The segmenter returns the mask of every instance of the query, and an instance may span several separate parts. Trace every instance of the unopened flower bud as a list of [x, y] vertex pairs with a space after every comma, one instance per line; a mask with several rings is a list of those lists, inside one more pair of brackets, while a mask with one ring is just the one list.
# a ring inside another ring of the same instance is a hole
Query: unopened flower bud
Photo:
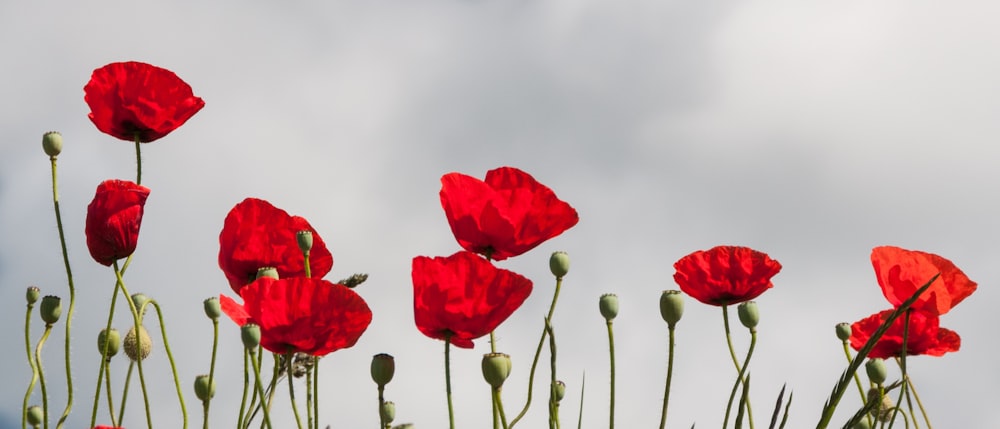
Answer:
[[308, 253], [311, 249], [313, 245], [313, 236], [311, 231], [307, 230], [303, 230], [296, 233], [296, 237], [299, 248], [303, 253]]
[[59, 319], [61, 315], [61, 300], [58, 296], [43, 296], [40, 306], [40, 315], [43, 321], [48, 325], [55, 324]]
[[40, 296], [40, 289], [36, 286], [29, 286], [26, 291], [26, 300], [29, 305], [32, 305], [39, 300]]
[[35, 427], [39, 427], [43, 423], [44, 419], [44, 411], [41, 406], [33, 405], [27, 408], [27, 421], [31, 426]]
[[753, 301], [747, 301], [738, 305], [738, 315], [739, 319], [744, 326], [752, 331], [755, 329], [759, 322], [759, 312], [757, 304]]
[[262, 267], [258, 269], [256, 278], [258, 279], [264, 277], [270, 277], [268, 278], [278, 279], [279, 277], [277, 269], [274, 267]]
[[866, 362], [865, 367], [868, 376], [871, 383], [878, 385], [880, 385], [884, 383], [887, 377], [887, 371], [882, 358], [871, 358]]
[[203, 303], [204, 307], [204, 311], [207, 317], [214, 321], [214, 320], [218, 320], [221, 315], [221, 308], [219, 298], [215, 297], [207, 298]]
[[134, 293], [131, 298], [136, 309], [140, 316], [140, 320], [145, 315], [146, 309], [143, 307], [152, 300], [148, 296], [142, 293]]
[[509, 355], [501, 353], [489, 353], [484, 355], [481, 363], [483, 375], [486, 381], [494, 388], [500, 388], [510, 373], [512, 367], [512, 363]]
[[564, 382], [557, 380], [552, 386], [554, 397], [556, 402], [560, 402], [564, 398], [566, 386]]
[[194, 385], [194, 391], [199, 399], [204, 402], [214, 397], [215, 389], [215, 381], [210, 379], [209, 375], [199, 375], [195, 378]]
[[867, 419], [860, 419], [858, 422], [853, 425], [851, 429], [871, 429], [871, 427]]
[[51, 131], [43, 134], [42, 143], [44, 152], [49, 156], [54, 158], [60, 154], [63, 146], [62, 137], [59, 132]]
[[385, 423], [391, 423], [395, 418], [395, 407], [394, 403], [390, 401], [386, 401], [381, 404], [380, 409], [380, 414]]
[[380, 353], [373, 356], [370, 367], [371, 377], [376, 384], [381, 387], [389, 383], [392, 379], [394, 375], [395, 367], [393, 356], [384, 353]]
[[619, 302], [617, 296], [609, 293], [601, 296], [599, 300], [599, 309], [602, 316], [609, 322], [613, 320], [617, 316], [619, 309]]
[[253, 323], [249, 323], [242, 326], [241, 331], [241, 338], [244, 345], [251, 353], [254, 353], [260, 342], [261, 335], [259, 326]]
[[871, 388], [868, 392], [868, 399], [869, 403], [878, 402], [871, 410], [869, 414], [875, 419], [880, 422], [888, 422], [891, 417], [895, 405], [890, 395], [884, 393], [877, 388]]
[[123, 344], [125, 354], [133, 361], [137, 361], [146, 359], [152, 351], [152, 340], [144, 326], [140, 325], [137, 336], [134, 326], [129, 330], [124, 339]]
[[552, 274], [557, 278], [562, 278], [567, 274], [570, 267], [570, 259], [567, 253], [562, 251], [558, 251], [551, 254], [549, 263]]
[[119, 352], [122, 343], [120, 334], [116, 329], [112, 328], [109, 330], [103, 329], [98, 336], [97, 347], [98, 345], [98, 352], [104, 354], [106, 349], [106, 358], [109, 359], [114, 356]]
[[661, 316], [671, 329], [673, 328], [683, 315], [684, 307], [684, 303], [683, 296], [679, 290], [666, 290], [662, 292], [660, 299], [660, 310]]
[[852, 328], [850, 324], [843, 322], [837, 324], [835, 328], [836, 335], [839, 340], [843, 341], [847, 341], [851, 337], [852, 333]]

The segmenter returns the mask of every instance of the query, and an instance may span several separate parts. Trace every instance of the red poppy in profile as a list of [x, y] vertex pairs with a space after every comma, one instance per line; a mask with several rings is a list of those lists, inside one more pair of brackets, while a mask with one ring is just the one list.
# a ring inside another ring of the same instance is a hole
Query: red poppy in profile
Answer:
[[87, 245], [91, 255], [98, 263], [109, 266], [119, 259], [130, 256], [135, 250], [144, 211], [144, 205], [150, 192], [148, 188], [129, 181], [119, 180], [107, 180], [100, 184], [92, 201], [88, 206], [85, 229]]
[[114, 137], [127, 141], [152, 142], [166, 135], [183, 124], [204, 106], [204, 101], [193, 94], [191, 87], [171, 71], [141, 62], [120, 62], [109, 64], [95, 70], [84, 88], [86, 102], [91, 110], [89, 117], [99, 130]]
[[307, 230], [312, 232], [313, 244], [310, 253], [311, 278], [322, 278], [332, 269], [333, 259], [323, 240], [304, 218], [291, 215], [263, 200], [252, 198], [247, 198], [232, 209], [227, 216], [220, 237], [219, 266], [225, 274], [233, 290], [239, 293], [241, 288], [255, 280], [259, 269], [265, 267], [275, 267], [280, 278], [305, 277], [304, 258], [296, 237], [298, 231]]
[[752, 300], [773, 286], [771, 278], [780, 271], [781, 265], [766, 254], [747, 247], [727, 246], [718, 246], [711, 249], [693, 252], [677, 261], [674, 265], [675, 270], [674, 279], [682, 291], [703, 303], [718, 306], [734, 304]]
[[974, 292], [977, 288], [977, 284], [971, 280], [949, 260], [934, 254], [903, 249], [891, 246], [883, 246], [872, 249], [871, 260], [884, 295], [892, 305], [898, 306], [908, 299], [920, 288], [936, 275], [940, 274], [928, 290], [923, 293], [912, 306], [913, 310], [925, 312], [936, 315], [944, 314]]
[[430, 258], [422, 256], [414, 257], [412, 265], [412, 276], [414, 288], [414, 314], [417, 328], [428, 337], [443, 340], [450, 338], [451, 343], [461, 348], [473, 348], [473, 340], [489, 333], [510, 316], [531, 295], [532, 281], [516, 273], [495, 267], [487, 260], [471, 252], [460, 251], [451, 256]]
[[528, 174], [513, 167], [502, 167], [488, 172], [484, 181], [459, 173], [449, 173], [441, 177], [440, 199], [452, 231], [458, 242], [464, 249], [485, 255], [492, 260], [501, 260], [524, 253], [575, 225], [579, 219], [576, 211], [567, 203], [558, 199], [552, 190], [538, 182]]
[[263, 277], [243, 288], [241, 292], [244, 302], [242, 306], [224, 295], [220, 296], [221, 309], [240, 326], [250, 322], [260, 326], [262, 347], [274, 353], [300, 352], [320, 357], [337, 350], [352, 347], [369, 326], [373, 315], [364, 300], [352, 290], [344, 286], [320, 279], [302, 277], [282, 279]]
[[[945, 353], [959, 351], [961, 344], [961, 340], [958, 334], [950, 330], [939, 327], [939, 320], [936, 315], [915, 311], [910, 312], [908, 335], [906, 339], [907, 355], [918, 355], [941, 356]], [[890, 328], [878, 341], [868, 356], [872, 358], [888, 358], [900, 356], [902, 351], [903, 336], [906, 314], [895, 320]], [[856, 350], [860, 350], [873, 334], [894, 310], [885, 310], [851, 324], [852, 332], [849, 343]]]

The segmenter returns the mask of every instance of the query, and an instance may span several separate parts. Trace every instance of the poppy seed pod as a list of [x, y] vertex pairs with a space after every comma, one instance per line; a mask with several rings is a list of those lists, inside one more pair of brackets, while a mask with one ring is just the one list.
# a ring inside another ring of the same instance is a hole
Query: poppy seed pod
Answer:
[[43, 134], [42, 145], [44, 152], [49, 156], [53, 158], [57, 157], [61, 152], [63, 144], [61, 135], [59, 132], [51, 131]]
[[194, 385], [194, 390], [198, 398], [202, 401], [206, 401], [214, 397], [215, 389], [215, 381], [210, 379], [209, 375], [199, 375], [195, 378]]
[[40, 289], [36, 286], [29, 286], [26, 291], [26, 300], [29, 305], [31, 305], [38, 301], [40, 297]]
[[759, 322], [759, 310], [757, 304], [753, 301], [747, 301], [738, 305], [738, 316], [741, 322], [744, 326], [752, 331], [754, 331]]
[[36, 405], [33, 405], [27, 408], [27, 422], [32, 426], [37, 428], [43, 423], [44, 417], [44, 411], [41, 407]]
[[106, 348], [106, 358], [109, 359], [114, 356], [119, 352], [121, 345], [121, 337], [119, 332], [116, 329], [112, 328], [109, 330], [102, 330], [99, 334], [97, 344], [99, 353], [104, 354]]
[[617, 315], [619, 310], [619, 304], [617, 296], [609, 293], [601, 296], [599, 302], [599, 308], [601, 315], [605, 318], [607, 322], [611, 322]]
[[204, 300], [204, 311], [207, 317], [214, 321], [218, 319], [222, 314], [220, 302], [217, 297], [212, 297]]
[[501, 353], [489, 353], [484, 355], [481, 363], [483, 375], [486, 381], [494, 388], [500, 388], [510, 373], [512, 366], [511, 360], [509, 355]]
[[244, 345], [251, 353], [255, 352], [260, 342], [261, 335], [259, 326], [252, 323], [247, 323], [241, 327], [241, 338]]
[[549, 260], [550, 270], [555, 277], [561, 279], [567, 274], [570, 267], [570, 259], [567, 253], [562, 251], [552, 252]]
[[313, 241], [312, 232], [308, 230], [301, 230], [296, 233], [296, 237], [299, 248], [302, 252], [308, 254], [312, 247]]
[[684, 310], [684, 303], [683, 296], [679, 290], [666, 290], [662, 292], [660, 299], [660, 310], [661, 316], [671, 329], [672, 329], [681, 318]]
[[850, 338], [852, 333], [852, 329], [850, 323], [843, 322], [836, 325], [835, 330], [838, 339], [842, 341], [846, 341]]
[[882, 358], [870, 358], [865, 365], [865, 369], [871, 383], [878, 385], [882, 385], [885, 381], [887, 377], [887, 371]]
[[384, 353], [380, 353], [373, 356], [370, 367], [371, 377], [376, 384], [381, 387], [389, 383], [393, 379], [395, 367], [393, 356]]
[[256, 279], [261, 279], [259, 278], [266, 277], [275, 279], [279, 279], [279, 275], [277, 269], [273, 267], [260, 267], [257, 272]]
[[146, 359], [152, 351], [152, 340], [145, 328], [141, 324], [137, 336], [134, 326], [129, 330], [124, 339], [123, 344], [125, 353], [132, 361], [137, 361]]
[[56, 323], [59, 319], [61, 315], [61, 298], [52, 295], [43, 297], [40, 306], [40, 316], [45, 323], [50, 325]]
[[380, 415], [385, 423], [391, 423], [395, 418], [395, 407], [394, 403], [390, 401], [386, 401], [381, 404], [380, 409]]

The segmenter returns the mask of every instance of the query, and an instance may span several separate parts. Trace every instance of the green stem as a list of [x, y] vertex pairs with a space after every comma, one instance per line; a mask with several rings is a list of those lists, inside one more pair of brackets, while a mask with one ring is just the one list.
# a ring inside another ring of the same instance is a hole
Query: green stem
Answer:
[[[739, 376], [739, 382], [746, 383], [743, 374], [743, 370], [736, 356], [735, 350], [733, 345], [728, 315], [728, 305], [723, 305], [722, 307], [724, 322], [726, 340], [732, 361]], [[752, 428], [753, 417], [752, 410], [749, 399], [746, 402], [747, 405], [746, 412]], [[727, 407], [727, 409], [731, 406], [732, 400], [730, 398], [730, 403]]]
[[[533, 388], [533, 381], [537, 365], [548, 331], [544, 326], [532, 363], [529, 376], [529, 381], [526, 402], [521, 411], [511, 422], [510, 427], [513, 428], [517, 422], [521, 420], [527, 412], [531, 404]], [[552, 319], [561, 287], [562, 281], [562, 277], [557, 278], [553, 296], [546, 318], [546, 324]]]
[[[133, 326], [137, 339], [135, 343], [136, 350], [135, 351], [136, 356], [140, 356], [139, 350], [141, 346], [140, 336], [141, 320], [139, 310], [137, 309], [125, 284], [122, 277], [122, 272], [119, 267], [116, 259], [113, 264], [114, 270], [116, 277], [116, 286], [123, 294], [131, 312], [133, 317]], [[148, 392], [146, 386], [143, 368], [142, 359], [136, 359], [136, 363], [138, 370], [143, 397], [147, 423], [148, 428], [152, 429], [152, 421], [149, 403]]]
[[[117, 421], [119, 422], [123, 422], [124, 416], [124, 411], [126, 408], [127, 401], [129, 388], [131, 382], [131, 378], [135, 368], [136, 364], [134, 361], [130, 361], [127, 371], [122, 395], [121, 403], [119, 407], [119, 413]], [[111, 419], [114, 419], [113, 415]], [[113, 409], [111, 412], [113, 413]]]
[[728, 401], [723, 424], [723, 429], [728, 425], [728, 421], [731, 411], [731, 407], [736, 393], [741, 383], [744, 387], [743, 392], [739, 407], [745, 402], [747, 407], [749, 422], [751, 429], [753, 428], [753, 422], [752, 417], [749, 413], [749, 404], [747, 380], [744, 376], [745, 372], [753, 353], [757, 338], [755, 329], [751, 329], [751, 342], [745, 359], [732, 390]]
[[[307, 429], [313, 429], [314, 425], [313, 404], [313, 380], [312, 373], [313, 369], [311, 365], [307, 370], [305, 377], [306, 383], [306, 387], [307, 403], [306, 407], [307, 411]], [[318, 359], [313, 361], [313, 366], [318, 363]]]
[[[862, 404], [867, 404], [867, 398], [863, 387], [861, 383], [860, 378], [856, 372], [853, 376], [853, 378], [857, 387]], [[846, 340], [842, 340], [843, 349], [849, 365], [853, 358], [850, 351], [848, 341]], [[870, 428], [873, 423], [871, 416], [867, 414], [866, 419]]]
[[[217, 354], [219, 334], [219, 325], [217, 319], [212, 319], [213, 325], [213, 342], [210, 367], [209, 382], [210, 390], [214, 383], [214, 374]], [[203, 402], [203, 429], [209, 429], [209, 410], [211, 397], [210, 397]]]
[[610, 407], [609, 428], [614, 429], [615, 417], [615, 385], [616, 387], [615, 378], [616, 373], [614, 340], [613, 329], [613, 323], [610, 319], [606, 321], [608, 334], [610, 355]]
[[450, 429], [455, 429], [453, 405], [452, 400], [451, 380], [450, 363], [450, 335], [446, 335], [445, 344], [445, 359], [446, 381], [446, 393], [448, 405], [449, 419], [449, 425]]
[[[917, 391], [912, 383], [912, 379], [908, 375], [903, 379], [909, 386], [909, 388], [912, 393], [914, 398], [917, 403], [920, 410], [923, 418], [929, 429], [933, 429], [931, 423], [927, 415], [925, 407], [924, 407]], [[901, 361], [897, 360], [897, 364]]]
[[70, 348], [71, 330], [71, 322], [73, 317], [75, 305], [75, 290], [71, 268], [69, 260], [64, 230], [61, 217], [58, 193], [57, 166], [56, 157], [50, 157], [52, 177], [52, 188], [54, 209], [61, 248], [70, 296], [70, 301], [66, 318], [66, 329], [64, 347], [65, 366], [67, 390], [67, 403], [62, 414], [57, 424], [57, 429], [61, 427], [68, 417], [72, 408], [73, 402], [73, 380], [71, 368]]
[[312, 390], [313, 388], [313, 406], [314, 410], [313, 413], [315, 417], [315, 426], [313, 429], [319, 429], [319, 379], [318, 372], [319, 364], [321, 359], [319, 357], [315, 357], [313, 368], [312, 368], [314, 380]]
[[[159, 304], [155, 299], [150, 301], [156, 311], [164, 344], [164, 348], [168, 358], [173, 376], [176, 390], [182, 412], [183, 424], [183, 428], [186, 429], [188, 424], [188, 417], [179, 378], [177, 371], [175, 362], [169, 344], [161, 308]], [[213, 362], [214, 360], [214, 348], [213, 350]], [[209, 384], [211, 387], [211, 378]]]
[[508, 429], [508, 425], [506, 416], [502, 405], [501, 394], [501, 390], [498, 386], [498, 388], [492, 389], [493, 395], [493, 402], [498, 412], [503, 429]]
[[248, 349], [244, 348], [244, 357], [243, 361], [244, 365], [244, 376], [243, 391], [240, 409], [238, 416], [237, 429], [241, 429], [245, 428], [244, 416], [246, 411], [247, 401], [247, 396], [249, 388], [249, 366], [248, 357], [250, 353]]
[[552, 428], [557, 429], [560, 427], [558, 414], [559, 400], [556, 396], [556, 386], [558, 382], [556, 372], [556, 364], [557, 352], [554, 331], [548, 318], [546, 321], [546, 328], [548, 331], [550, 354], [550, 370], [551, 374], [550, 381], [549, 422]]
[[[255, 379], [255, 385], [257, 392], [261, 399], [262, 402], [264, 397], [263, 384], [260, 375], [260, 365], [255, 355], [260, 355], [251, 350], [250, 353], [250, 360], [253, 367]], [[271, 428], [271, 424], [269, 416], [269, 406], [263, 406], [262, 409], [263, 409], [264, 423], [266, 427]], [[249, 423], [248, 419], [247, 423]]]
[[140, 139], [138, 133], [136, 133], [134, 141], [135, 143], [135, 147], [137, 167], [137, 176], [136, 185], [141, 184], [142, 171], [141, 152], [141, 144]]
[[109, 365], [108, 367], [105, 367], [105, 380], [106, 392], [108, 400], [108, 404], [111, 421], [111, 427], [118, 427], [117, 421], [114, 414], [114, 404], [112, 396], [111, 377], [111, 373]]
[[24, 397], [22, 408], [22, 429], [27, 429], [27, 413], [28, 405], [31, 395], [39, 377], [38, 368], [33, 357], [30, 336], [30, 321], [34, 306], [32, 303], [28, 303], [27, 306], [25, 322], [25, 347], [27, 359], [32, 371], [32, 377]]
[[584, 401], [585, 385], [585, 371], [582, 376], [581, 387], [581, 391], [580, 404], [578, 414], [578, 425], [577, 429], [582, 429], [582, 421]]
[[382, 412], [382, 408], [384, 403], [384, 385], [379, 384], [377, 388], [378, 392], [378, 411], [380, 425], [379, 423], [379, 429], [384, 429], [386, 425], [385, 419]]
[[301, 420], [295, 398], [292, 370], [294, 356], [294, 352], [290, 351], [285, 354], [286, 372], [286, 377], [288, 381], [289, 393], [291, 405], [296, 421], [298, 429], [302, 429]]
[[[103, 376], [109, 362], [109, 349], [110, 341], [106, 341], [105, 346], [102, 350], [101, 362], [99, 368], [93, 404], [90, 427], [96, 426], [96, 420]], [[112, 296], [105, 332], [110, 334], [118, 293], [117, 282]], [[113, 416], [114, 411], [110, 410]], [[126, 390], [128, 385], [126, 382]]]
[[38, 373], [38, 377], [43, 403], [44, 425], [45, 429], [49, 427], [47, 391], [43, 367], [41, 361], [41, 352], [44, 344], [52, 330], [52, 324], [47, 324], [43, 334], [36, 346], [35, 351], [35, 363]]
[[664, 429], [667, 418], [667, 413], [670, 393], [670, 389], [672, 378], [672, 372], [674, 359], [675, 337], [675, 326], [672, 325], [668, 327], [669, 333], [668, 362], [666, 384], [661, 414], [660, 429]]
[[[902, 337], [902, 340], [899, 365], [901, 370], [901, 376], [904, 381], [901, 386], [901, 389], [899, 397], [895, 403], [893, 413], [890, 419], [889, 429], [891, 429], [894, 423], [896, 415], [899, 413], [900, 405], [908, 390], [908, 387], [906, 382], [907, 374], [906, 357], [908, 353], [908, 335], [909, 323], [912, 310], [907, 309], [905, 313], [904, 326]], [[904, 415], [904, 422], [908, 428], [909, 426], [905, 414]]]

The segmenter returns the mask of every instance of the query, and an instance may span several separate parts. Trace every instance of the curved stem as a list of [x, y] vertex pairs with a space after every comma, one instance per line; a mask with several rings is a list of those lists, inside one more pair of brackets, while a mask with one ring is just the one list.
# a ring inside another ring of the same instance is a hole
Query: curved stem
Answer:
[[[753, 353], [757, 339], [756, 330], [751, 329], [751, 342], [747, 354], [736, 381], [731, 391], [725, 414], [723, 425], [723, 429], [728, 425], [728, 421], [731, 411], [731, 406], [735, 397], [736, 392], [742, 383], [744, 386], [744, 396], [747, 396], [747, 382], [744, 376], [745, 370], [748, 365]], [[752, 417], [749, 413], [749, 399], [745, 398], [745, 402], [747, 406], [750, 427], [753, 428], [753, 424]], [[743, 401], [741, 400], [739, 405], [741, 408]]]
[[27, 306], [25, 322], [25, 347], [27, 359], [32, 371], [32, 377], [24, 397], [22, 408], [22, 429], [27, 429], [27, 414], [28, 404], [35, 385], [38, 380], [38, 368], [33, 357], [30, 336], [30, 321], [34, 305], [28, 302]]
[[73, 402], [73, 380], [71, 366], [70, 348], [71, 330], [71, 324], [74, 312], [75, 304], [75, 290], [71, 267], [70, 265], [59, 203], [58, 191], [57, 168], [56, 157], [50, 157], [52, 180], [52, 187], [53, 203], [59, 237], [64, 265], [67, 276], [67, 280], [70, 298], [66, 320], [66, 329], [64, 347], [64, 351], [67, 391], [67, 403], [62, 414], [57, 424], [57, 429], [61, 427], [68, 417], [72, 408]]
[[[140, 356], [139, 349], [141, 346], [141, 341], [139, 341], [141, 329], [141, 319], [140, 314], [123, 280], [121, 271], [116, 260], [113, 264], [114, 271], [116, 276], [116, 287], [124, 294], [125, 298], [133, 317], [133, 327], [135, 331], [137, 339], [135, 343], [136, 351], [135, 349], [136, 356]], [[140, 384], [143, 395], [144, 405], [146, 415], [147, 425], [150, 429], [152, 428], [152, 421], [147, 390], [144, 375], [142, 359], [135, 360], [137, 366], [140, 380]]]
[[[187, 429], [188, 421], [188, 417], [179, 378], [177, 371], [175, 362], [169, 344], [161, 308], [156, 300], [151, 300], [150, 302], [156, 311], [161, 331], [161, 336], [163, 339], [165, 352], [166, 352], [173, 376], [176, 390], [182, 412], [183, 424], [183, 428]], [[213, 363], [214, 361], [214, 346], [213, 348]], [[211, 385], [211, 378], [210, 380], [210, 387]]]
[[615, 378], [616, 372], [613, 327], [612, 320], [607, 320], [606, 324], [608, 333], [610, 356], [610, 393], [609, 428], [614, 429], [615, 417]]
[[292, 371], [292, 367], [294, 356], [294, 352], [289, 351], [289, 352], [285, 354], [286, 372], [286, 376], [288, 383], [291, 406], [295, 417], [298, 429], [302, 429], [301, 419], [296, 402], [295, 397]]
[[[106, 341], [105, 346], [102, 350], [101, 362], [99, 368], [93, 404], [90, 427], [96, 426], [96, 419], [103, 375], [109, 363], [109, 347], [110, 341]], [[105, 332], [110, 333], [118, 294], [117, 284], [113, 291]], [[113, 416], [114, 410], [110, 410]], [[128, 383], [124, 389], [127, 389]]]
[[[738, 374], [739, 374], [739, 378], [738, 382], [742, 383], [746, 382], [743, 375], [743, 369], [737, 359], [732, 341], [729, 322], [728, 311], [728, 305], [723, 305], [722, 307], [726, 339], [731, 358]], [[746, 408], [748, 418], [751, 423], [751, 429], [752, 429], [753, 415], [749, 398], [746, 403], [747, 407]], [[727, 406], [727, 410], [731, 406], [732, 398], [731, 398]]]
[[[253, 367], [255, 379], [255, 384], [258, 394], [261, 398], [262, 402], [264, 397], [263, 384], [260, 377], [260, 365], [256, 357], [259, 354], [252, 351], [250, 353], [250, 360]], [[271, 428], [271, 424], [269, 416], [269, 406], [263, 406], [262, 409], [263, 409], [264, 423], [266, 427]]]
[[502, 425], [501, 428], [508, 429], [508, 425], [506, 416], [503, 407], [501, 397], [501, 390], [499, 387], [492, 390], [493, 401], [496, 408]]
[[666, 384], [662, 409], [661, 414], [660, 429], [664, 429], [667, 417], [667, 414], [672, 376], [673, 363], [674, 359], [675, 335], [675, 328], [672, 324], [669, 328], [668, 364], [667, 371]]
[[43, 405], [44, 423], [45, 429], [49, 427], [47, 391], [43, 367], [41, 361], [41, 352], [44, 344], [51, 332], [52, 328], [52, 324], [47, 324], [43, 334], [36, 346], [35, 351], [35, 363], [37, 370]]
[[[547, 327], [543, 327], [543, 331], [535, 352], [532, 363], [529, 375], [529, 381], [526, 402], [521, 411], [511, 422], [510, 427], [513, 428], [524, 416], [527, 412], [530, 406], [532, 398], [534, 376], [541, 351], [548, 333]], [[556, 281], [553, 297], [545, 320], [548, 321], [552, 319], [561, 287], [562, 279], [560, 276]]]

